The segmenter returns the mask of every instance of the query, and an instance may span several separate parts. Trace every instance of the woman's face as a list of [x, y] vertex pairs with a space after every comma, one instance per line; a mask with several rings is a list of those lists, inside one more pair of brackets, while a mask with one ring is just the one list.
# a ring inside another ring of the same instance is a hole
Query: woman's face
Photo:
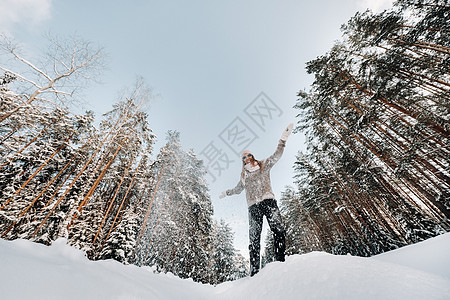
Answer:
[[250, 153], [245, 153], [242, 158], [242, 159], [245, 165], [246, 164], [247, 164], [254, 161], [254, 158], [252, 154]]

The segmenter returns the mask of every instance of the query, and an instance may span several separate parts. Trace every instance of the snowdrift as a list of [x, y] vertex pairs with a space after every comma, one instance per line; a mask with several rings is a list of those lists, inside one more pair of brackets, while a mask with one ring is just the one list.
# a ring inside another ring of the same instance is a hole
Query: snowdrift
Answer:
[[104, 261], [89, 261], [82, 252], [67, 245], [62, 238], [49, 247], [24, 240], [8, 241], [0, 240], [0, 294], [2, 299], [248, 299], [409, 299], [450, 299], [450, 233], [423, 242], [370, 258], [332, 255], [320, 252], [291, 256], [283, 263], [276, 262], [268, 265], [256, 276], [214, 286], [196, 283], [191, 280], [182, 280], [170, 274], [154, 274], [151, 268], [124, 265], [112, 260]]

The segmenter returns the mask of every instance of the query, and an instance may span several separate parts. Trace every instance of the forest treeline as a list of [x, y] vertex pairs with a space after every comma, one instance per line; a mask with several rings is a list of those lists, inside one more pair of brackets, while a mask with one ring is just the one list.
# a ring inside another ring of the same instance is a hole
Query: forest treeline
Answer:
[[28, 239], [48, 245], [59, 238], [66, 238], [69, 244], [85, 251], [90, 260], [114, 259], [124, 263], [152, 267], [159, 272], [170, 272], [182, 278], [192, 278], [196, 281], [214, 284], [243, 277], [248, 274], [246, 261], [233, 246], [234, 234], [227, 223], [213, 219], [213, 210], [202, 162], [193, 151], [184, 151], [181, 146], [179, 133], [168, 131], [166, 144], [155, 157], [153, 151], [155, 136], [149, 126], [148, 116], [143, 109], [153, 96], [142, 80], [137, 80], [136, 86], [129, 92], [124, 92], [112, 109], [96, 121], [92, 112], [79, 115], [70, 112], [72, 96], [80, 77], [92, 76], [92, 66], [97, 66], [102, 51], [90, 48], [89, 44], [77, 40], [64, 44], [54, 39], [55, 50], [48, 59], [54, 66], [33, 64], [21, 54], [13, 44], [5, 40], [2, 44], [4, 52], [9, 55], [20, 72], [1, 66], [4, 72], [0, 80], [0, 237], [6, 239]]
[[[307, 150], [298, 154], [295, 164], [295, 186], [289, 187], [283, 192], [281, 210], [287, 225], [289, 254], [319, 250], [339, 254], [370, 256], [435, 236], [450, 230], [450, 121], [450, 4], [446, 1], [427, 0], [423, 1], [399, 0], [393, 9], [376, 15], [368, 11], [356, 14], [348, 23], [342, 26], [343, 41], [336, 43], [329, 52], [307, 63], [307, 71], [314, 76], [314, 81], [309, 91], [301, 91], [295, 108], [299, 111], [296, 131], [305, 131], [307, 138]], [[272, 250], [269, 243], [266, 252], [269, 257]]]
[[113, 110], [105, 114], [98, 127], [93, 125], [94, 119], [92, 113], [73, 115], [61, 108], [45, 110], [33, 105], [24, 106], [19, 96], [3, 86], [0, 91], [1, 112], [16, 111], [2, 123], [0, 146], [1, 159], [0, 170], [0, 234], [3, 239], [24, 238], [49, 245], [60, 237], [66, 238], [69, 244], [85, 251], [90, 259], [114, 259], [121, 262], [143, 266], [153, 266], [158, 272], [171, 272], [181, 277], [214, 284], [247, 276], [246, 260], [233, 248], [233, 232], [225, 222], [213, 220], [213, 209], [202, 163], [192, 151], [186, 152], [181, 148], [179, 132], [168, 132], [166, 144], [156, 156], [152, 157], [155, 136], [149, 127], [147, 116], [136, 104], [141, 100], [140, 87], [114, 106]]
[[[95, 76], [101, 61], [102, 49], [93, 49], [87, 44], [76, 42], [73, 46], [54, 39], [47, 65], [37, 65], [28, 60], [8, 41], [2, 43], [2, 49], [19, 68], [0, 65], [0, 159], [0, 237], [6, 239], [25, 238], [48, 245], [62, 236], [72, 245], [84, 251], [90, 259], [114, 259], [124, 263], [153, 267], [160, 272], [168, 272], [200, 282], [215, 284], [247, 276], [247, 261], [233, 248], [233, 233], [225, 221], [215, 221], [203, 164], [193, 151], [182, 150], [179, 132], [168, 132], [166, 144], [155, 155], [153, 147], [156, 138], [152, 131], [144, 108], [151, 95], [140, 80], [130, 92], [125, 93], [101, 120], [95, 120], [93, 113], [75, 114], [68, 109], [81, 81]], [[298, 111], [297, 131], [303, 131], [307, 137], [307, 150], [298, 154], [295, 164], [294, 186], [288, 187], [282, 192], [281, 209], [287, 231], [287, 255], [314, 251], [369, 256], [432, 237], [450, 230], [450, 145], [449, 141], [450, 91], [450, 6], [446, 0], [398, 0], [393, 9], [377, 14], [369, 12], [358, 13], [342, 27], [343, 39], [328, 52], [307, 64], [307, 71], [316, 78], [309, 90], [299, 92], [296, 107]], [[271, 235], [267, 237], [264, 262], [271, 262]]]

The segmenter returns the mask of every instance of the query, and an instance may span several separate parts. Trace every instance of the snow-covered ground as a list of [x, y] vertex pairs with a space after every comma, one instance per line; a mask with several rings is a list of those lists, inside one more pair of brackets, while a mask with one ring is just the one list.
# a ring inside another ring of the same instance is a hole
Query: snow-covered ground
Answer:
[[154, 274], [150, 268], [142, 268], [130, 265], [123, 265], [114, 261], [89, 261], [82, 252], [66, 245], [65, 240], [60, 239], [49, 247], [23, 240], [10, 241], [0, 240], [0, 299], [168, 299], [334, 299], [408, 299], [450, 299], [450, 232], [423, 242], [370, 258], [339, 256], [318, 252], [288, 257], [285, 263], [271, 263], [263, 269], [256, 276], [222, 284], [217, 287], [195, 283], [191, 280], [183, 280], [169, 274]]

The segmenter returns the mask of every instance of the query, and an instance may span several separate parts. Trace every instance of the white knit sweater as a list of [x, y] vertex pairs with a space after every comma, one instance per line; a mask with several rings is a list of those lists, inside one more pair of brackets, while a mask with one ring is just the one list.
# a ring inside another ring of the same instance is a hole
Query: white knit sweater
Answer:
[[229, 196], [235, 194], [240, 194], [245, 188], [248, 207], [267, 199], [275, 199], [275, 196], [272, 190], [270, 176], [270, 171], [274, 164], [279, 160], [283, 153], [285, 146], [285, 141], [280, 140], [277, 148], [275, 152], [269, 157], [261, 161], [261, 168], [253, 172], [249, 172], [248, 170], [245, 170], [245, 176], [239, 180], [238, 184], [232, 189], [227, 190], [226, 193]]

